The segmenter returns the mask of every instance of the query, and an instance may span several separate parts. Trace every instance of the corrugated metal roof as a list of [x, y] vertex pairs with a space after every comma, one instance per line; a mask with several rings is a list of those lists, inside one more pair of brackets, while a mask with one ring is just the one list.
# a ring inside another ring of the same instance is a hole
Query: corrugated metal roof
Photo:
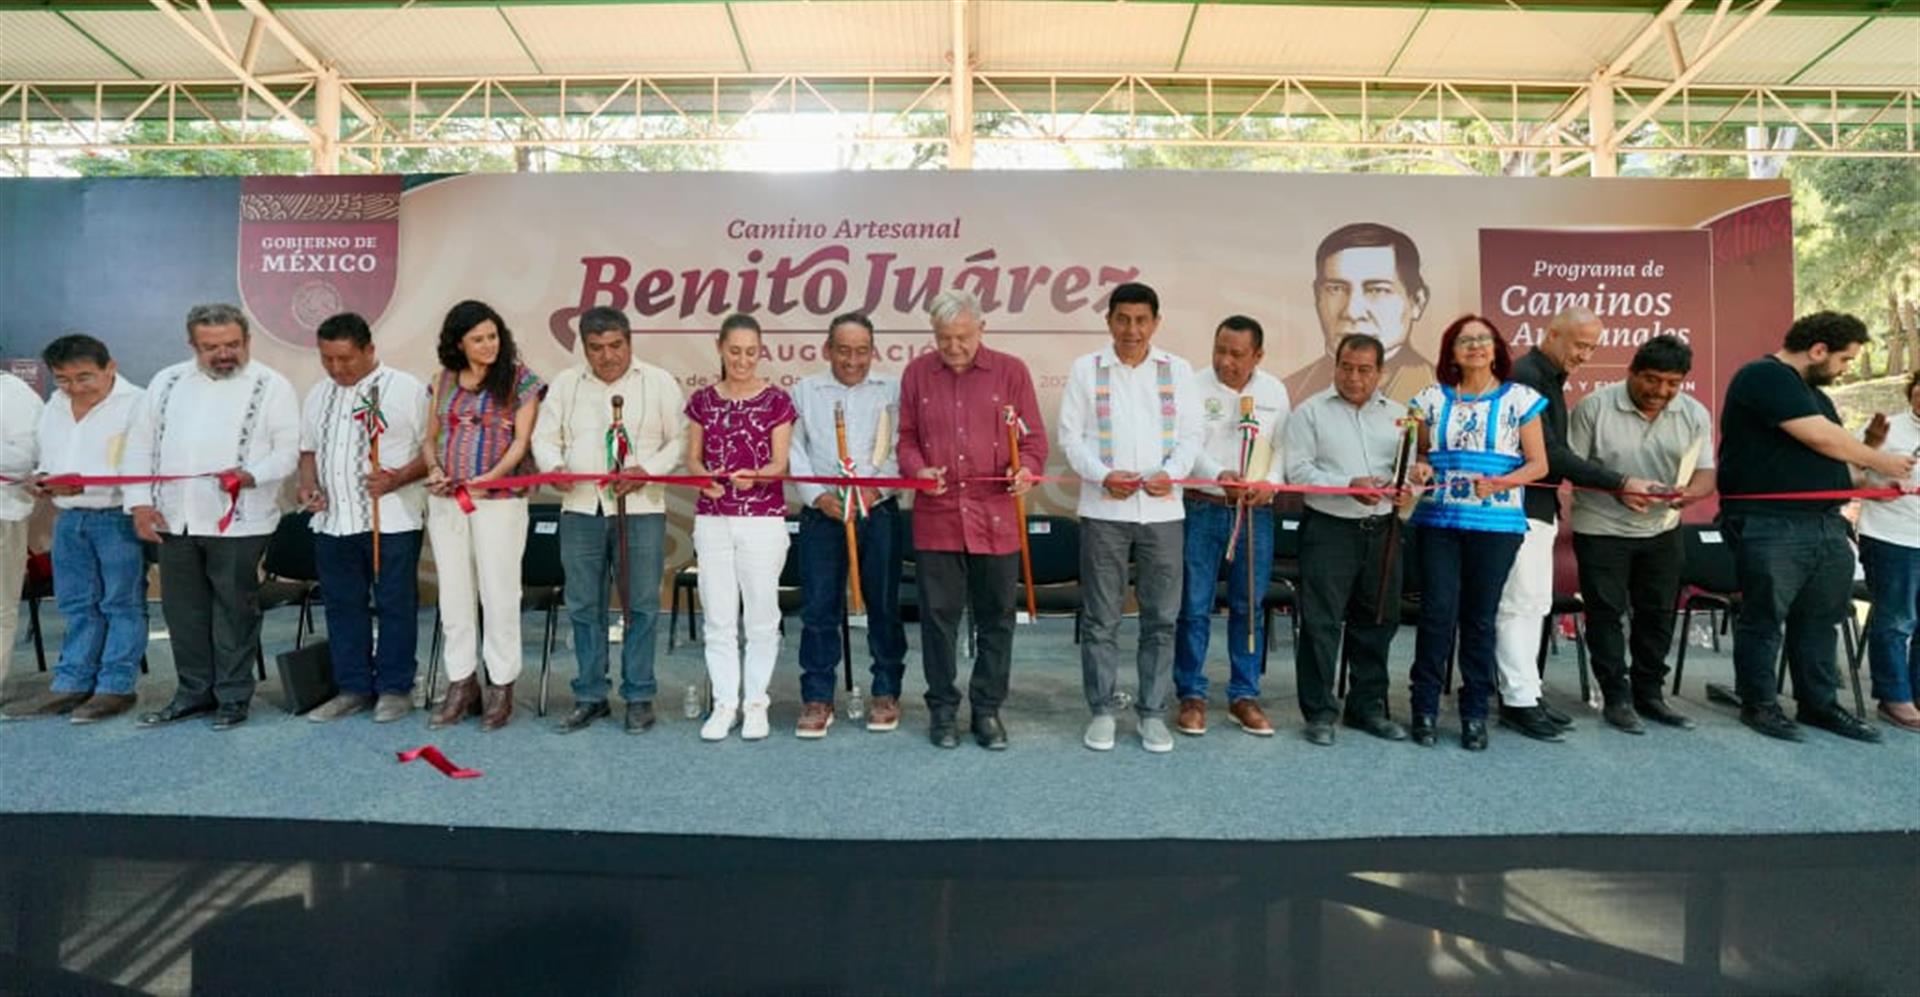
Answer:
[[1920, 18], [1882, 18], [1866, 25], [1802, 74], [1795, 82], [1808, 85], [1899, 84], [1920, 85]]
[[745, 4], [733, 7], [733, 16], [753, 69], [762, 72], [944, 72], [951, 33], [949, 7], [939, 2], [821, 2]]
[[[69, 14], [73, 22], [148, 78], [163, 79], [174, 78], [205, 79], [224, 78], [230, 74], [199, 44], [152, 11], [138, 11], [75, 11]], [[263, 35], [254, 70], [263, 74], [300, 69], [298, 62], [269, 35]], [[215, 11], [224, 36], [236, 54], [242, 53], [253, 16], [242, 10]], [[181, 11], [195, 27], [212, 34], [203, 15], [197, 10]]]
[[653, 72], [743, 71], [745, 67], [728, 26], [727, 9], [719, 4], [644, 4], [640, 5], [554, 6], [508, 6], [501, 10], [548, 73], [632, 73], [641, 65]]
[[56, 14], [48, 12], [0, 12], [0, 79], [37, 80], [94, 79], [135, 79], [135, 74]]
[[1422, 20], [1422, 11], [1403, 7], [1381, 7], [1373, 9], [1212, 5], [1199, 8], [1179, 70], [1198, 72], [1271, 72], [1275, 66], [1285, 66], [1287, 72], [1366, 75], [1384, 73], [1410, 31]]
[[1586, 79], [1605, 65], [1653, 20], [1645, 15], [1629, 13], [1547, 13], [1523, 10], [1458, 10], [1434, 9], [1410, 36], [1391, 71], [1395, 75], [1574, 81]]
[[526, 53], [505, 16], [506, 10], [489, 7], [400, 8], [370, 5], [350, 9], [290, 8], [278, 12], [282, 21], [315, 52], [334, 62], [345, 76], [458, 75], [483, 70], [486, 75], [530, 74], [542, 71]]
[[1058, 0], [1013, 3], [1005, 1], [979, 5], [974, 53], [981, 70], [1096, 70], [1157, 72], [1170, 70], [1176, 61], [1188, 21], [1195, 11], [1188, 5], [1155, 3], [1099, 4]]

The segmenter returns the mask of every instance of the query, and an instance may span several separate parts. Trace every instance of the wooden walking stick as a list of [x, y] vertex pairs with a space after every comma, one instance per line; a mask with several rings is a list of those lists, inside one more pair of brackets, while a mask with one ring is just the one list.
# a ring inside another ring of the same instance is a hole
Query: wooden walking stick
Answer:
[[[1013, 497], [1018, 530], [1022, 575], [1026, 593], [1026, 603], [1029, 622], [1037, 621], [1037, 613], [1026, 505], [1023, 494], [1015, 493]], [[1028, 430], [1012, 404], [1003, 407], [1003, 419], [1006, 429], [1009, 454], [1008, 474], [1010, 479], [1017, 476], [1021, 468], [1019, 439]]]
[[[611, 487], [615, 499], [618, 578], [614, 589], [622, 607], [623, 640], [631, 639], [632, 617], [631, 599], [629, 589], [631, 584], [627, 532], [625, 494], [615, 482]], [[608, 468], [609, 474], [620, 474], [632, 448], [623, 419], [624, 397], [615, 393], [610, 400], [612, 421], [607, 434]]]
[[[848, 558], [849, 611], [856, 614], [865, 613], [859, 565], [856, 514], [864, 515], [868, 512], [864, 495], [859, 488], [850, 485], [841, 489], [842, 520], [844, 528]], [[836, 402], [834, 411], [836, 440], [842, 477], [855, 477], [856, 466], [849, 454], [845, 409], [841, 403]]]
[[1409, 475], [1415, 462], [1418, 443], [1418, 422], [1411, 418], [1405, 419], [1393, 470], [1391, 518], [1388, 522], [1383, 545], [1382, 563], [1375, 594], [1376, 608], [1375, 625], [1386, 622], [1387, 608], [1385, 602], [1389, 580], [1399, 554], [1400, 536], [1402, 520], [1397, 503], [1407, 487]]
[[[1235, 517], [1225, 556], [1230, 563], [1234, 560], [1243, 523], [1245, 527], [1246, 545], [1240, 556], [1246, 573], [1247, 624], [1246, 635], [1246, 651], [1252, 654], [1256, 645], [1255, 619], [1258, 615], [1258, 601], [1265, 592], [1256, 592], [1253, 523], [1250, 507], [1251, 492], [1243, 490], [1236, 505]], [[1237, 426], [1240, 437], [1239, 470], [1243, 484], [1251, 479], [1254, 466], [1255, 444], [1259, 430], [1253, 396], [1243, 394], [1239, 399], [1239, 418]]]
[[[354, 418], [362, 423], [368, 438], [370, 475], [379, 473], [382, 469], [379, 444], [380, 437], [387, 427], [379, 403], [379, 383], [369, 386], [368, 394], [353, 414]], [[371, 516], [371, 560], [373, 575], [377, 586], [381, 568], [381, 536], [380, 497], [372, 496], [369, 488]]]

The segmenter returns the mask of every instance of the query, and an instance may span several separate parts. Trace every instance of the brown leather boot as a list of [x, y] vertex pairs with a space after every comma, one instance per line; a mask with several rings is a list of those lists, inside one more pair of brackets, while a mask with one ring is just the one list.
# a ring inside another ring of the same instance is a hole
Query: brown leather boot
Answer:
[[477, 703], [480, 697], [479, 682], [474, 676], [450, 683], [447, 693], [440, 707], [429, 719], [428, 729], [436, 729], [457, 725]]
[[508, 724], [511, 719], [513, 711], [513, 691], [514, 683], [510, 682], [503, 685], [488, 685], [485, 693], [486, 703], [480, 726], [481, 732], [492, 732]]

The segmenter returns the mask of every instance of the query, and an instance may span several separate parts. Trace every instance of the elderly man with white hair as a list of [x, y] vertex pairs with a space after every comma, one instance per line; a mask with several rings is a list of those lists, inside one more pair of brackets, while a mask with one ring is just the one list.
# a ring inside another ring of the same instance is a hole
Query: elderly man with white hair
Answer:
[[1512, 380], [1536, 391], [1548, 401], [1541, 422], [1550, 472], [1525, 491], [1524, 503], [1529, 529], [1511, 569], [1497, 613], [1497, 680], [1501, 703], [1499, 723], [1541, 741], [1561, 741], [1572, 720], [1544, 701], [1538, 663], [1543, 621], [1552, 609], [1555, 542], [1558, 530], [1559, 484], [1565, 479], [1576, 486], [1619, 492], [1621, 504], [1634, 514], [1648, 510], [1653, 483], [1621, 473], [1575, 453], [1568, 443], [1569, 413], [1564, 394], [1565, 380], [1595, 353], [1603, 331], [1601, 320], [1587, 309], [1570, 308], [1552, 317], [1544, 340], [1513, 363]]
[[[936, 348], [909, 363], [900, 382], [898, 462], [901, 474], [938, 483], [915, 499], [913, 528], [922, 630], [921, 651], [927, 681], [932, 743], [943, 748], [957, 747], [956, 640], [964, 607], [971, 607], [977, 647], [969, 688], [972, 735], [984, 749], [1005, 749], [1008, 740], [998, 712], [1008, 690], [1018, 579], [1021, 523], [1015, 513], [1014, 495], [1024, 493], [1044, 467], [1049, 447], [1030, 373], [1021, 360], [982, 345], [985, 323], [980, 303], [972, 294], [951, 289], [935, 297], [928, 310]], [[1009, 452], [1008, 410], [1015, 416], [1019, 469], [1011, 482], [983, 480], [1006, 475], [1016, 456]]]

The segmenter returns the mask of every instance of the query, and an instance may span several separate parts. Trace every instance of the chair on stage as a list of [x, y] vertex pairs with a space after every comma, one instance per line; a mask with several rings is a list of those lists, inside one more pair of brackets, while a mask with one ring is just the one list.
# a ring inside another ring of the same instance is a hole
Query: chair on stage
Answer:
[[[310, 512], [302, 511], [283, 515], [269, 539], [263, 558], [264, 579], [258, 590], [259, 609], [262, 615], [273, 609], [297, 605], [299, 612], [294, 639], [294, 649], [302, 648], [306, 637], [316, 632], [314, 605], [322, 603], [319, 585]], [[256, 658], [259, 677], [264, 680], [267, 676], [263, 644], [256, 643]]]
[[[1688, 524], [1682, 526], [1685, 563], [1682, 574], [1681, 619], [1678, 629], [1680, 644], [1675, 663], [1672, 690], [1677, 695], [1680, 690], [1689, 643], [1691, 618], [1695, 611], [1703, 610], [1729, 620], [1737, 611], [1741, 600], [1734, 554], [1717, 524]], [[1842, 631], [1857, 716], [1866, 716], [1860, 676], [1865, 643], [1851, 602], [1869, 599], [1863, 584], [1855, 581]], [[1785, 693], [1789, 672], [1787, 650], [1783, 642], [1777, 667], [1776, 691]], [[1715, 628], [1715, 645], [1718, 649], [1718, 634], [1726, 628], [1724, 624]]]
[[[521, 611], [545, 612], [537, 707], [537, 715], [546, 715], [551, 657], [557, 634], [559, 612], [564, 605], [564, 572], [561, 562], [559, 536], [560, 506], [553, 504], [530, 505], [527, 535], [521, 565]], [[443, 633], [440, 609], [436, 608], [426, 679], [425, 705], [430, 708], [435, 704]], [[484, 612], [479, 617], [482, 633], [484, 629]], [[479, 671], [484, 674], [484, 663]]]
[[[695, 643], [701, 640], [698, 630], [700, 608], [698, 593], [698, 561], [693, 559], [674, 571], [670, 606], [667, 649], [670, 653], [675, 647], [675, 633], [684, 604], [687, 617], [687, 643]], [[777, 586], [778, 598], [782, 616], [781, 630], [784, 634], [784, 616], [799, 610], [802, 604], [802, 581], [798, 550], [799, 519], [794, 515], [785, 518], [789, 544]]]
[[[1081, 523], [1068, 515], [1029, 515], [1027, 528], [1033, 571], [1035, 609], [1042, 616], [1072, 616], [1074, 620], [1073, 640], [1077, 645], [1082, 637], [1084, 593], [1079, 582], [1080, 568]], [[1022, 612], [1026, 604], [1026, 586], [1023, 580], [1016, 585], [1015, 607]]]
[[1289, 619], [1294, 646], [1298, 646], [1300, 634], [1299, 609], [1299, 584], [1301, 575], [1299, 530], [1303, 522], [1299, 512], [1280, 513], [1277, 509], [1273, 518], [1274, 538], [1274, 557], [1267, 588], [1261, 603], [1262, 626], [1267, 638], [1263, 645], [1262, 674], [1266, 673], [1266, 657], [1272, 642], [1272, 617], [1277, 612], [1285, 612]]
[[1550, 651], [1557, 651], [1556, 621], [1569, 617], [1573, 623], [1572, 638], [1576, 654], [1580, 695], [1583, 702], [1592, 703], [1593, 691], [1585, 635], [1585, 608], [1582, 596], [1576, 593], [1555, 593], [1552, 607], [1543, 620], [1537, 663], [1538, 672], [1544, 678], [1547, 657]]
[[[39, 671], [44, 672], [48, 671], [39, 603], [54, 596], [50, 554], [30, 554], [27, 559], [18, 596], [27, 606], [29, 617], [29, 631], [34, 645]], [[0, 648], [0, 660], [4, 660], [10, 648]]]

